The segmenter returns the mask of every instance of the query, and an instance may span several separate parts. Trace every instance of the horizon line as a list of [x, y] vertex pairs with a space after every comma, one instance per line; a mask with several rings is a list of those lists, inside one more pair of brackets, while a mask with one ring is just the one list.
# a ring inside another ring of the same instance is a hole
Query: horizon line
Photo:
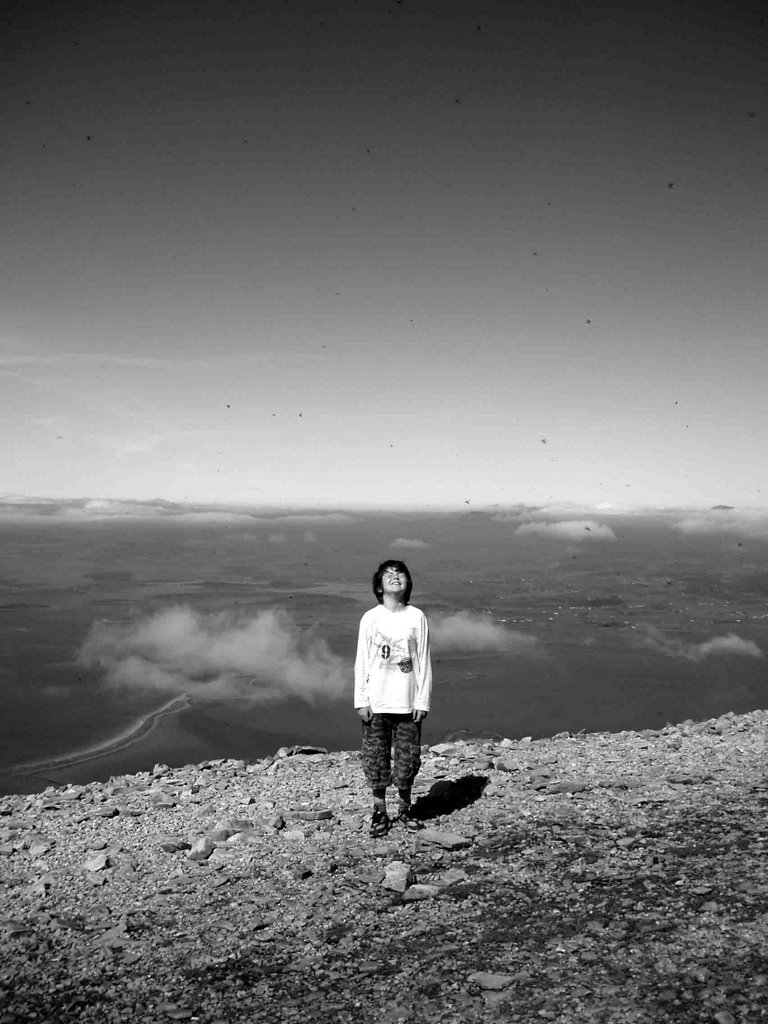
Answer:
[[[585, 513], [610, 516], [625, 514], [688, 514], [714, 511], [768, 513], [768, 505], [698, 504], [674, 504], [590, 502], [569, 500], [490, 502], [473, 505], [471, 501], [405, 504], [325, 503], [286, 503], [246, 501], [215, 501], [193, 500], [178, 501], [157, 496], [149, 498], [30, 495], [15, 493], [0, 494], [0, 512], [37, 515], [41, 518], [53, 517], [54, 512], [82, 513], [83, 518], [132, 518], [140, 515], [155, 518], [210, 514], [249, 515], [256, 513], [269, 516], [352, 514], [466, 514], [477, 513], [496, 514], [514, 511], [521, 513], [561, 509], [564, 514]], [[38, 506], [52, 510], [47, 513]]]

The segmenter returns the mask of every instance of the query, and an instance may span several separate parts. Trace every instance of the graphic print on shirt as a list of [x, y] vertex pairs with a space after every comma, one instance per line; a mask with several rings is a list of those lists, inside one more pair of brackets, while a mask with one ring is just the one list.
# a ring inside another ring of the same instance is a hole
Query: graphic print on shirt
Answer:
[[396, 667], [403, 673], [407, 674], [413, 671], [416, 646], [416, 640], [414, 636], [406, 638], [395, 639], [385, 636], [378, 629], [374, 638], [374, 645], [385, 668]]

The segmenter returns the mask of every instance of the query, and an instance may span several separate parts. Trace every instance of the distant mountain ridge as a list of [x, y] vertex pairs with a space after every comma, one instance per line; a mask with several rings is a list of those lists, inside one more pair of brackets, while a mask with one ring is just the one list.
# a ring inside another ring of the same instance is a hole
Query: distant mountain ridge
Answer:
[[693, 507], [616, 506], [606, 503], [594, 505], [565, 502], [551, 502], [546, 505], [517, 503], [470, 509], [464, 507], [436, 508], [409, 508], [331, 507], [260, 505], [256, 503], [198, 502], [183, 503], [158, 497], [150, 499], [83, 497], [69, 498], [45, 497], [9, 493], [0, 495], [0, 520], [40, 518], [75, 522], [96, 519], [133, 518], [137, 519], [186, 518], [201, 521], [206, 518], [219, 520], [240, 518], [244, 520], [303, 516], [347, 516], [353, 512], [376, 515], [389, 513], [415, 515], [446, 514], [478, 517], [486, 515], [511, 521], [525, 522], [533, 514], [547, 521], [558, 520], [566, 522], [587, 515], [604, 519], [625, 515], [705, 515], [709, 512], [736, 512], [739, 516], [757, 513], [766, 514], [764, 509], [740, 509], [728, 504]]
[[52, 516], [64, 514], [99, 515], [177, 515], [187, 511], [185, 506], [162, 499], [145, 500], [117, 499], [99, 499], [83, 498], [65, 499], [30, 497], [19, 495], [0, 495], [0, 514], [14, 512], [30, 515]]
[[[272, 506], [265, 506], [205, 503], [193, 503], [185, 504], [160, 498], [149, 499], [77, 498], [53, 498], [8, 494], [0, 496], [0, 519], [16, 519], [45, 518], [72, 522], [96, 519], [116, 519], [120, 518], [143, 519], [168, 519], [191, 518], [202, 520], [206, 518], [221, 519], [258, 519], [283, 517], [313, 510], [288, 509]], [[328, 516], [339, 515], [341, 511], [328, 508], [313, 513]]]

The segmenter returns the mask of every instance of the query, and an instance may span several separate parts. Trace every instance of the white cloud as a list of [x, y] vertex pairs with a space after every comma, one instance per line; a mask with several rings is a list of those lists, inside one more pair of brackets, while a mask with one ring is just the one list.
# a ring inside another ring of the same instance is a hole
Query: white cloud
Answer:
[[531, 516], [535, 515], [538, 519], [551, 520], [563, 520], [567, 517], [578, 518], [589, 514], [595, 511], [594, 505], [587, 505], [569, 502], [551, 502], [531, 509], [530, 514]]
[[519, 505], [498, 511], [491, 517], [495, 522], [520, 523], [527, 520], [546, 521], [565, 521], [568, 517], [572, 520], [586, 519], [598, 513], [602, 517], [618, 518], [622, 517], [655, 516], [661, 515], [663, 511], [653, 506], [637, 504], [623, 504], [605, 501], [597, 503], [552, 502], [544, 505], [536, 506]]
[[303, 535], [303, 540], [307, 543], [313, 544], [317, 543], [318, 539], [316, 534], [310, 530], [306, 530]]
[[686, 643], [680, 640], [667, 637], [654, 626], [645, 626], [639, 639], [643, 645], [663, 655], [693, 662], [700, 662], [711, 655], [737, 655], [763, 659], [764, 655], [759, 646], [752, 641], [744, 639], [733, 633], [715, 637], [699, 643]]
[[532, 654], [537, 648], [538, 644], [536, 638], [524, 633], [511, 631], [488, 616], [468, 611], [463, 611], [430, 619], [430, 636], [435, 652], [460, 651], [504, 651], [513, 653]]
[[286, 611], [272, 608], [250, 617], [228, 613], [203, 615], [184, 605], [163, 610], [145, 619], [129, 623], [94, 622], [77, 658], [85, 667], [101, 667], [110, 686], [203, 696], [243, 695], [259, 702], [282, 696], [299, 697], [311, 703], [318, 698], [340, 697], [349, 691], [349, 663], [333, 653], [325, 641], [299, 628]]
[[521, 524], [515, 531], [515, 536], [535, 536], [549, 538], [564, 539], [570, 541], [586, 541], [605, 540], [614, 541], [616, 536], [613, 530], [608, 526], [600, 524], [593, 520], [568, 520], [556, 522], [537, 521]]
[[269, 535], [268, 542], [272, 544], [285, 544], [287, 541], [287, 537], [285, 533], [277, 533]]
[[329, 524], [333, 525], [354, 523], [353, 517], [346, 513], [330, 512], [328, 513], [289, 513], [269, 516], [263, 515], [254, 516], [256, 522], [276, 524], [280, 523], [290, 525], [320, 525]]
[[678, 521], [674, 527], [683, 534], [695, 536], [733, 535], [757, 539], [768, 539], [768, 512], [761, 509], [753, 509], [737, 510], [711, 510], [699, 513]]
[[150, 502], [143, 503], [113, 499], [86, 499], [77, 510], [84, 514], [94, 517], [116, 517], [135, 516], [139, 517], [148, 516], [166, 515], [173, 511], [169, 508], [160, 506], [156, 503]]
[[427, 543], [421, 540], [399, 537], [392, 541], [389, 546], [395, 548], [422, 549], [428, 547]]
[[698, 645], [698, 654], [702, 657], [706, 657], [712, 654], [735, 654], [763, 659], [764, 655], [761, 649], [755, 642], [744, 639], [733, 633], [723, 636], [715, 637]]

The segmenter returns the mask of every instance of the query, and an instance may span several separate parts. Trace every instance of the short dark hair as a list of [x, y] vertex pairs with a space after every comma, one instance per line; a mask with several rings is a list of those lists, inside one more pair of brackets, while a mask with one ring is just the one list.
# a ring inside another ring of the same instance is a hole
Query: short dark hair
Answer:
[[413, 584], [410, 572], [406, 564], [402, 561], [394, 559], [389, 559], [380, 564], [373, 576], [372, 584], [373, 592], [379, 604], [383, 603], [383, 589], [382, 580], [385, 570], [391, 567], [404, 574], [407, 580], [407, 584], [404, 594], [404, 603], [408, 605], [410, 598]]

